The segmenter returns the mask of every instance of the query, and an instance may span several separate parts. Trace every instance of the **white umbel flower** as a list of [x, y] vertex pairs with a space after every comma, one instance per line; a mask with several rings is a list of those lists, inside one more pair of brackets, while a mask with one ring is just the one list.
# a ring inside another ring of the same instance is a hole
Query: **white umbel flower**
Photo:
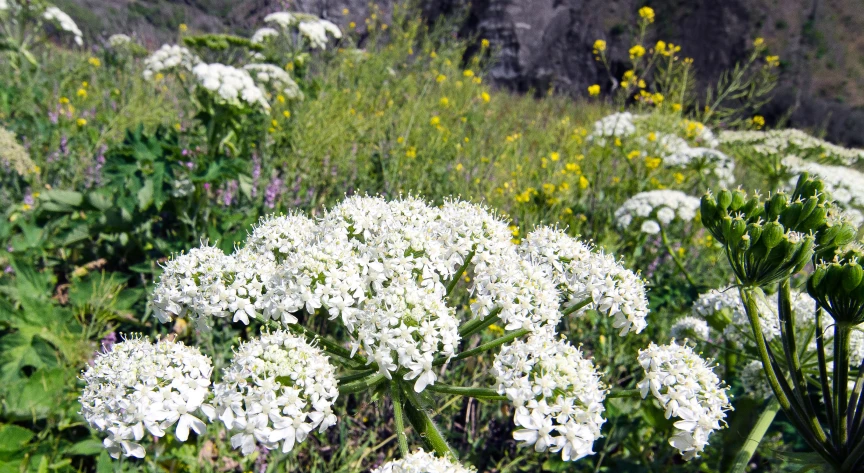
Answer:
[[310, 345], [304, 340], [284, 331], [274, 331], [239, 345], [231, 364], [225, 369], [222, 381], [214, 387], [214, 403], [218, 417], [231, 434], [230, 440], [232, 447], [249, 456], [259, 444], [269, 449], [281, 448], [282, 452], [289, 452], [315, 430], [322, 432], [336, 423], [337, 419], [331, 408], [338, 395], [338, 390], [335, 370], [321, 350]]
[[287, 99], [302, 99], [303, 95], [298, 85], [284, 69], [271, 64], [257, 63], [253, 63], [243, 67], [261, 87], [283, 94]]
[[692, 338], [704, 341], [709, 340], [710, 333], [708, 324], [704, 319], [692, 316], [686, 316], [675, 321], [670, 330], [670, 334], [673, 338], [678, 339]]
[[757, 400], [765, 400], [773, 397], [773, 392], [766, 378], [763, 368], [763, 364], [757, 360], [752, 360], [741, 370], [739, 376], [745, 393]]
[[564, 340], [556, 340], [547, 334], [534, 334], [526, 341], [519, 341], [504, 346], [494, 360], [493, 369], [497, 381], [499, 393], [507, 396], [516, 407], [514, 421], [518, 428], [512, 436], [524, 446], [532, 446], [537, 453], [545, 451], [560, 452], [564, 461], [574, 461], [593, 453], [593, 442], [601, 436], [601, 428], [605, 420], [602, 416], [606, 392], [591, 361], [584, 358], [581, 351]]
[[108, 42], [111, 47], [117, 49], [115, 48], [120, 48], [128, 45], [133, 42], [132, 38], [125, 34], [113, 34], [108, 38]]
[[297, 24], [299, 20], [297, 16], [290, 12], [276, 12], [266, 15], [263, 22], [275, 25], [285, 29], [292, 26]]
[[273, 28], [267, 27], [257, 29], [251, 38], [251, 43], [259, 44], [269, 40], [270, 38], [279, 37], [279, 31]]
[[156, 317], [163, 323], [170, 321], [176, 317], [193, 319], [201, 328], [207, 325], [210, 317], [224, 317], [228, 315], [229, 298], [225, 288], [226, 272], [234, 269], [233, 259], [218, 248], [205, 245], [173, 258], [166, 263], [157, 285], [153, 292], [152, 303]]
[[600, 139], [613, 137], [624, 137], [632, 135], [636, 132], [635, 120], [639, 117], [629, 112], [622, 112], [609, 115], [595, 122], [593, 126], [593, 132], [589, 137], [592, 139]]
[[164, 436], [167, 430], [176, 424], [175, 437], [182, 442], [187, 441], [190, 429], [200, 435], [206, 428], [201, 414], [211, 418], [215, 412], [205, 401], [209, 394], [211, 370], [211, 361], [194, 347], [167, 340], [151, 343], [146, 339], [134, 337], [113, 345], [112, 349], [97, 356], [92, 366], [82, 374], [85, 387], [80, 399], [82, 406], [81, 414], [94, 429], [109, 435], [103, 442], [112, 458], [117, 458], [122, 454], [128, 457], [144, 458], [146, 452], [140, 443], [147, 431], [156, 438]]
[[153, 53], [144, 60], [144, 64], [145, 68], [143, 73], [144, 79], [151, 80], [158, 72], [163, 74], [180, 70], [191, 71], [196, 64], [200, 63], [200, 59], [187, 48], [177, 45], [171, 45], [165, 44], [158, 50]]
[[316, 230], [316, 222], [296, 212], [288, 215], [270, 215], [261, 218], [247, 239], [245, 248], [248, 248], [257, 253], [272, 259], [278, 263], [282, 263], [285, 259], [307, 245], [313, 240]]
[[650, 393], [658, 400], [665, 411], [666, 418], [677, 417], [674, 426], [676, 431], [669, 441], [670, 445], [679, 450], [685, 460], [689, 460], [698, 456], [708, 444], [709, 437], [715, 431], [721, 429], [727, 411], [732, 410], [727, 394], [728, 387], [716, 376], [709, 364], [686, 345], [678, 345], [674, 340], [668, 345], [658, 346], [652, 342], [647, 349], [640, 350], [638, 360], [645, 372], [645, 378], [638, 383], [643, 399]]
[[319, 19], [302, 20], [298, 26], [298, 31], [309, 40], [311, 47], [317, 49], [326, 49], [328, 38], [328, 34], [337, 39], [342, 38], [342, 32], [335, 24], [327, 20]]
[[265, 97], [264, 92], [260, 89], [247, 71], [216, 63], [212, 64], [200, 63], [191, 70], [197, 81], [198, 89], [210, 95], [220, 104], [235, 108], [249, 108], [260, 111], [267, 111], [270, 107]]
[[656, 190], [638, 193], [623, 203], [615, 213], [616, 225], [622, 229], [638, 227], [641, 232], [651, 234], [659, 233], [661, 226], [665, 227], [676, 221], [687, 223], [694, 219], [699, 208], [700, 203], [699, 199], [675, 190]]
[[523, 258], [533, 261], [558, 288], [563, 307], [573, 306], [590, 298], [590, 303], [574, 312], [577, 316], [592, 308], [614, 318], [613, 325], [623, 336], [632, 331], [639, 333], [647, 326], [648, 302], [643, 281], [633, 272], [627, 269], [611, 255], [571, 237], [559, 229], [542, 226], [525, 236], [518, 250]]
[[425, 452], [422, 448], [405, 456], [404, 458], [387, 462], [383, 465], [371, 471], [371, 473], [475, 473], [476, 469], [464, 466], [456, 462], [449, 458], [437, 457], [432, 452]]
[[722, 131], [719, 137], [721, 142], [728, 145], [748, 145], [748, 152], [754, 152], [762, 156], [781, 156], [794, 155], [801, 158], [831, 162], [848, 166], [854, 165], [864, 159], [864, 149], [845, 148], [812, 136], [800, 130], [794, 129], [782, 129], [780, 130], [758, 131]]
[[73, 19], [66, 13], [55, 6], [49, 6], [43, 13], [43, 19], [54, 24], [61, 30], [72, 35], [76, 44], [80, 46], [83, 45], [82, 33], [81, 31]]

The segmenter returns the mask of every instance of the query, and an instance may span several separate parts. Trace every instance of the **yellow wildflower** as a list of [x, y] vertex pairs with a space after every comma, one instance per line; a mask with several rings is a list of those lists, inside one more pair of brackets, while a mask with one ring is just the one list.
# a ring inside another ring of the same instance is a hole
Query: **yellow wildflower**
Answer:
[[478, 76], [476, 76], [472, 78], [472, 82], [476, 84], [481, 84], [482, 82], [482, 78]]
[[65, 105], [70, 103], [69, 99], [66, 97], [60, 97], [59, 102], [61, 104]]
[[549, 183], [545, 183], [542, 185], [543, 191], [543, 192], [547, 194], [551, 194], [555, 192], [556, 186], [553, 184]]
[[455, 167], [456, 171], [461, 172], [464, 168], [464, 167], [462, 163], [458, 163]]
[[284, 111], [283, 112], [283, 117], [287, 119], [291, 117], [291, 112], [287, 110], [286, 110]]
[[485, 91], [481, 93], [481, 99], [485, 102], [487, 103], [490, 102], [491, 98], [491, 96]]
[[646, 167], [650, 170], [653, 170], [658, 168], [662, 162], [662, 158], [652, 157], [646, 157], [645, 160]]
[[86, 90], [87, 89], [81, 88], [77, 90], [77, 96], [82, 98], [86, 98], [88, 94]]
[[95, 57], [91, 57], [88, 59], [88, 63], [93, 66], [98, 68], [99, 67], [101, 66], [101, 60]]
[[655, 132], [650, 132], [648, 136], [648, 140], [654, 142], [652, 141], [656, 141], [657, 137]]
[[416, 147], [412, 146], [406, 150], [406, 157], [411, 158], [416, 158], [417, 154], [417, 152]]
[[579, 177], [579, 185], [580, 189], [587, 189], [590, 183], [589, 182], [587, 178], [586, 179], [584, 175]]
[[681, 173], [680, 172], [676, 172], [673, 176], [674, 179], [677, 184], [680, 184], [684, 182], [685, 178], [685, 176]]
[[481, 48], [487, 48], [491, 45], [490, 44], [489, 40], [484, 38], [484, 39], [481, 40]]
[[430, 120], [430, 125], [435, 126], [439, 125], [440, 123], [440, 117], [438, 116], [433, 116]]
[[284, 96], [282, 94], [278, 94], [280, 95], [277, 95], [277, 101], [280, 103], [284, 104], [286, 100]]
[[446, 97], [442, 97], [439, 102], [441, 106], [446, 107], [449, 105], [449, 99]]
[[605, 51], [607, 46], [606, 41], [602, 40], [603, 39], [599, 39], [594, 42], [593, 47], [594, 53], [597, 54], [597, 53]]
[[79, 118], [76, 120], [76, 124], [80, 127], [82, 127], [86, 125], [87, 124], [87, 120], [83, 118]]
[[600, 94], [601, 90], [600, 86], [597, 84], [595, 84], [588, 87], [588, 91], [590, 96], [596, 96]]
[[560, 154], [557, 152], [551, 152], [550, 155], [550, 159], [553, 161], [558, 161], [560, 158]]
[[474, 72], [472, 70], [468, 69], [463, 71], [463, 76], [466, 77], [472, 77], [474, 76]]
[[765, 125], [765, 121], [764, 117], [760, 115], [755, 115], [751, 120], [752, 124], [756, 129], [760, 129]]
[[671, 106], [673, 110], [677, 112], [682, 110], [682, 105], [679, 103], [673, 103]]
[[178, 28], [181, 33], [188, 31], [188, 27], [185, 23], [181, 23]]
[[639, 9], [638, 13], [640, 17], [649, 23], [653, 22], [655, 18], [655, 11], [650, 7], [646, 6]]
[[441, 74], [439, 74], [436, 78], [436, 82], [441, 83], [443, 83], [447, 78], [445, 75]]
[[779, 56], [773, 55], [775, 56], [766, 56], [765, 61], [766, 59], [766, 62], [769, 67], [777, 67], [780, 65]]
[[350, 13], [348, 8], [343, 8], [342, 13], [344, 15], [348, 15]]
[[401, 144], [402, 143], [404, 142], [404, 137], [400, 136], [397, 139], [397, 143]]
[[763, 46], [764, 42], [764, 38], [760, 37], [757, 37], [753, 42], [753, 46], [756, 48]]
[[353, 30], [354, 29], [356, 28], [356, 23], [352, 21], [353, 22], [349, 22], [348, 27]]
[[631, 59], [641, 58], [645, 53], [645, 48], [641, 45], [634, 45], [634, 46], [630, 48], [629, 53]]
[[566, 182], [562, 182], [559, 186], [559, 190], [563, 192], [569, 190], [569, 184]]
[[641, 155], [641, 152], [637, 150], [633, 150], [627, 155], [627, 159], [631, 160]]

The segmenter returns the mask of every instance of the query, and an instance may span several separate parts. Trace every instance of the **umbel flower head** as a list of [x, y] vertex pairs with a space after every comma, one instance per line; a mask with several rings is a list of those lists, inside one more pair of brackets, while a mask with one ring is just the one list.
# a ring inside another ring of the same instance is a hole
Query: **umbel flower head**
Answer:
[[679, 419], [673, 424], [677, 432], [668, 440], [672, 446], [679, 450], [685, 460], [689, 460], [698, 456], [708, 444], [709, 437], [714, 431], [722, 428], [721, 423], [725, 417], [727, 411], [732, 409], [726, 393], [728, 387], [724, 387], [707, 362], [685, 345], [679, 345], [674, 340], [668, 345], [658, 346], [652, 342], [646, 350], [640, 350], [638, 360], [645, 372], [645, 378], [638, 383], [643, 399], [650, 393], [658, 400], [665, 410], [666, 418], [675, 417]]
[[82, 406], [81, 414], [93, 428], [109, 435], [103, 442], [112, 458], [117, 458], [122, 454], [128, 457], [144, 458], [146, 452], [140, 442], [148, 431], [153, 437], [163, 437], [168, 429], [176, 424], [175, 438], [184, 443], [188, 438], [190, 429], [200, 435], [206, 428], [201, 416], [214, 417], [214, 408], [204, 403], [210, 392], [211, 361], [195, 348], [165, 339], [154, 343], [139, 337], [132, 337], [114, 345], [111, 350], [97, 356], [93, 365], [82, 374], [85, 387], [79, 400]]
[[198, 85], [197, 90], [213, 98], [218, 104], [239, 110], [266, 111], [271, 109], [262, 90], [257, 86], [248, 71], [217, 63], [213, 64], [199, 63], [192, 70]]
[[425, 452], [422, 448], [410, 454], [401, 459], [392, 460], [371, 471], [371, 473], [472, 473], [476, 472], [476, 468], [463, 466], [449, 458], [437, 457], [432, 452]]
[[507, 396], [516, 407], [514, 421], [518, 429], [512, 436], [524, 446], [533, 446], [536, 452], [546, 451], [561, 452], [563, 461], [574, 461], [593, 453], [593, 442], [601, 436], [600, 430], [605, 420], [602, 416], [606, 392], [591, 361], [584, 358], [580, 349], [562, 340], [555, 340], [546, 333], [534, 334], [526, 341], [519, 341], [504, 346], [495, 359], [493, 369], [498, 385], [498, 393]]
[[638, 228], [640, 232], [651, 235], [656, 234], [676, 221], [683, 223], [688, 223], [694, 219], [699, 208], [699, 200], [682, 192], [673, 190], [656, 190], [638, 193], [626, 201], [622, 205], [615, 213], [616, 224], [620, 229]]
[[852, 248], [844, 254], [835, 256], [833, 261], [819, 263], [807, 281], [807, 291], [819, 304], [826, 311], [830, 314], [837, 324], [848, 326], [856, 326], [864, 322], [864, 270], [861, 265], [864, 261], [864, 253], [858, 248]]
[[232, 435], [230, 439], [232, 447], [249, 456], [259, 444], [269, 449], [281, 448], [287, 454], [295, 445], [303, 442], [309, 433], [317, 429], [320, 433], [335, 424], [337, 419], [331, 408], [338, 395], [335, 370], [321, 350], [310, 345], [304, 340], [284, 331], [275, 331], [241, 344], [230, 364], [224, 372], [222, 381], [214, 387], [214, 403], [218, 417]]
[[152, 80], [155, 75], [160, 73], [164, 74], [178, 70], [191, 71], [194, 66], [201, 62], [199, 58], [191, 52], [188, 48], [177, 45], [171, 45], [165, 44], [158, 50], [153, 53], [144, 60], [144, 70], [143, 75], [146, 80]]
[[[576, 315], [581, 315], [591, 308], [614, 318], [613, 326], [624, 336], [631, 331], [639, 333], [647, 326], [648, 303], [644, 284], [637, 274], [627, 269], [611, 255], [582, 242], [559, 229], [541, 226], [526, 236], [518, 249], [522, 257], [538, 265], [544, 273], [557, 286], [565, 311], [572, 306]], [[576, 304], [583, 304], [587, 300], [591, 302], [575, 310]]]

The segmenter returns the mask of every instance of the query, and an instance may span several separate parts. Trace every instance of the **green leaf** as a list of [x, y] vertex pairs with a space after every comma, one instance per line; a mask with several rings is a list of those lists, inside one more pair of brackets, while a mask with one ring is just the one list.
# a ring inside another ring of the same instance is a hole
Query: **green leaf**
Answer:
[[77, 443], [66, 449], [65, 454], [68, 455], [77, 455], [90, 456], [99, 454], [104, 451], [103, 443], [97, 439], [87, 439]]
[[153, 203], [154, 189], [154, 184], [152, 179], [147, 179], [144, 183], [143, 187], [139, 190], [137, 194], [138, 204], [138, 208], [142, 211], [146, 210]]
[[28, 429], [14, 425], [7, 424], [5, 425], [0, 425], [0, 452], [16, 452], [23, 448], [25, 444], [29, 442], [35, 435], [33, 432]]
[[24, 380], [4, 385], [4, 390], [2, 394], [5, 398], [6, 410], [5, 415], [9, 418], [23, 421], [27, 420], [44, 419], [61, 412], [65, 409], [64, 400], [70, 395], [71, 391], [68, 386], [75, 375], [61, 368], [40, 369], [30, 377]]
[[70, 207], [78, 207], [83, 203], [84, 197], [82, 193], [74, 191], [52, 189], [44, 192], [40, 195], [40, 198], [45, 201], [53, 202]]
[[99, 456], [96, 465], [96, 473], [114, 473], [114, 467], [113, 462], [109, 455], [107, 451], [103, 450]]

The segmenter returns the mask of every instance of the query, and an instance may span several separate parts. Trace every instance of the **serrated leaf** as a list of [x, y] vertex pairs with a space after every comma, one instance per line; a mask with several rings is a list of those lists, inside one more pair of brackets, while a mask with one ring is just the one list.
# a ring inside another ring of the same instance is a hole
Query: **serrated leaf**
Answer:
[[154, 184], [152, 179], [147, 179], [137, 193], [138, 205], [139, 210], [143, 211], [150, 207], [153, 202], [154, 190]]

